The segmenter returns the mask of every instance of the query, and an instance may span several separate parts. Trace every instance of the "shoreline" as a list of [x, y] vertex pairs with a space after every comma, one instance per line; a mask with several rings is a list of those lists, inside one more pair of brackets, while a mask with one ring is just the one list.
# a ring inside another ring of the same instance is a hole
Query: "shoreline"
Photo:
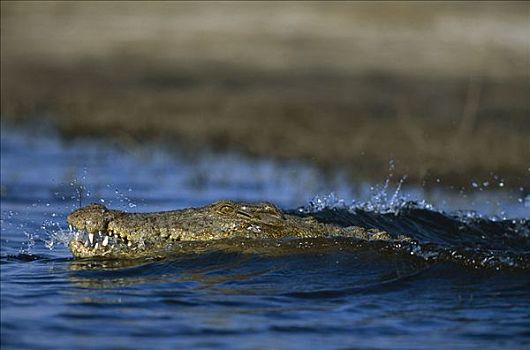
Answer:
[[426, 191], [435, 191], [440, 190], [463, 195], [474, 195], [484, 191], [497, 191], [516, 194], [524, 198], [526, 194], [530, 193], [530, 188], [526, 184], [524, 177], [508, 176], [491, 172], [486, 176], [480, 178], [474, 173], [467, 174], [461, 173], [456, 176], [419, 181], [402, 170], [399, 163], [391, 159], [384, 164], [380, 164], [380, 170], [369, 171], [375, 169], [366, 167], [361, 172], [340, 164], [320, 164], [311, 159], [306, 159], [299, 157], [280, 157], [269, 154], [254, 154], [243, 151], [235, 147], [218, 149], [211, 144], [203, 145], [175, 142], [167, 137], [158, 137], [144, 138], [140, 141], [137, 137], [123, 133], [117, 137], [111, 137], [107, 134], [66, 134], [58, 128], [52, 119], [30, 119], [14, 121], [2, 117], [2, 124], [3, 132], [13, 132], [20, 133], [26, 137], [34, 134], [40, 137], [57, 137], [67, 147], [70, 142], [76, 142], [84, 140], [98, 142], [105, 146], [143, 157], [147, 156], [146, 151], [154, 148], [178, 159], [189, 159], [196, 158], [201, 159], [206, 156], [226, 156], [231, 154], [250, 160], [271, 160], [278, 163], [287, 165], [291, 163], [305, 165], [312, 167], [331, 183], [344, 176], [346, 181], [356, 186], [371, 184], [378, 186], [387, 182], [390, 187], [404, 186], [412, 188], [419, 187]]

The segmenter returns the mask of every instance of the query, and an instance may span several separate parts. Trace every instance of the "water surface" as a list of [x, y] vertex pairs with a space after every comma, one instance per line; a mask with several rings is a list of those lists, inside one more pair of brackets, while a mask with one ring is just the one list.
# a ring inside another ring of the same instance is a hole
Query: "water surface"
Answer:
[[[403, 186], [399, 190], [385, 185], [384, 179], [378, 184], [351, 184], [340, 174], [327, 178], [307, 164], [248, 159], [234, 154], [204, 155], [196, 158], [170, 155], [153, 146], [126, 150], [92, 140], [65, 142], [52, 135], [42, 136], [2, 128], [1, 157], [1, 348], [57, 349], [86, 348], [130, 349], [165, 348], [268, 349], [274, 348], [393, 349], [500, 348], [527, 349], [530, 345], [530, 201], [522, 191], [502, 191], [502, 180], [494, 184], [474, 184], [484, 190], [471, 195]], [[298, 240], [229, 246], [217, 245], [178, 254], [161, 260], [124, 261], [74, 260], [65, 246], [70, 234], [66, 229], [65, 216], [73, 209], [89, 202], [102, 202], [110, 207], [133, 211], [165, 210], [204, 205], [220, 198], [253, 201], [269, 200], [299, 215], [310, 215], [336, 224], [383, 228], [392, 233], [405, 233], [414, 239], [413, 244], [397, 245], [341, 240]]]

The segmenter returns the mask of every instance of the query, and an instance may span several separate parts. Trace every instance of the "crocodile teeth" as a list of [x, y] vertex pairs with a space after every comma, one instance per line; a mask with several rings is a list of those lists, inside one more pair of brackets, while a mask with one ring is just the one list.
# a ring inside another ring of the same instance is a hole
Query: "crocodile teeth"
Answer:
[[127, 245], [129, 247], [133, 246], [132, 245], [132, 242], [128, 242]]
[[72, 231], [73, 231], [73, 226], [71, 225], [69, 225], [69, 230]]
[[97, 242], [94, 247], [94, 249], [98, 249], [99, 245], [99, 243]]
[[94, 234], [90, 233], [88, 235], [90, 243], [91, 244], [93, 244], [94, 240]]
[[107, 246], [109, 242], [109, 237], [107, 236], [105, 236], [102, 243], [103, 246]]

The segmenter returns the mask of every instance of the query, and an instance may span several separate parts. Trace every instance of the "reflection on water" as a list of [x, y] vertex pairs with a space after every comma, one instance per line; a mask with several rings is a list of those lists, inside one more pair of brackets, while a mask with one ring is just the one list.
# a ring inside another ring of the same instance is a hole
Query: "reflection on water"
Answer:
[[[384, 185], [372, 190], [366, 184], [349, 184], [342, 175], [324, 177], [315, 169], [302, 163], [250, 160], [234, 155], [204, 155], [197, 158], [174, 157], [154, 148], [123, 150], [89, 140], [64, 143], [53, 136], [36, 137], [2, 128], [1, 229], [1, 348], [139, 348], [204, 348], [237, 349], [260, 348], [458, 348], [524, 348], [528, 343], [530, 291], [530, 227], [524, 193], [484, 191], [468, 196], [404, 186], [399, 191]], [[341, 225], [360, 225], [404, 233], [413, 238], [412, 244], [392, 244], [339, 239], [312, 239], [273, 241], [235, 241], [180, 244], [172, 255], [162, 259], [128, 260], [73, 260], [64, 243], [69, 239], [64, 217], [81, 203], [100, 201], [113, 208], [138, 211], [164, 210], [203, 205], [221, 198], [255, 201], [269, 200], [300, 215], [309, 215]]]

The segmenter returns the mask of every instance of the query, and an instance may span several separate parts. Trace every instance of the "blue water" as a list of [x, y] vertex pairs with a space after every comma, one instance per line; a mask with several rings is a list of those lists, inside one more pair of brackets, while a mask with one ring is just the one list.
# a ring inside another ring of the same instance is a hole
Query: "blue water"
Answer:
[[[403, 185], [399, 189], [379, 180], [373, 184], [351, 183], [341, 174], [326, 177], [305, 163], [247, 159], [237, 155], [171, 155], [154, 146], [125, 149], [93, 140], [63, 141], [51, 133], [44, 136], [3, 127], [1, 151], [1, 349], [93, 349], [200, 348], [211, 349], [455, 349], [530, 349], [530, 200], [523, 191], [503, 191], [502, 182], [483, 185], [473, 194], [450, 193], [441, 189], [425, 189]], [[409, 234], [415, 243], [404, 247], [342, 240], [297, 240], [275, 243], [273, 247], [214, 245], [205, 250], [180, 253], [162, 260], [122, 261], [74, 260], [65, 245], [71, 235], [66, 229], [65, 216], [73, 209], [90, 202], [102, 202], [109, 207], [132, 211], [166, 210], [203, 205], [222, 198], [249, 201], [271, 201], [296, 213], [344, 225], [353, 224]]]

